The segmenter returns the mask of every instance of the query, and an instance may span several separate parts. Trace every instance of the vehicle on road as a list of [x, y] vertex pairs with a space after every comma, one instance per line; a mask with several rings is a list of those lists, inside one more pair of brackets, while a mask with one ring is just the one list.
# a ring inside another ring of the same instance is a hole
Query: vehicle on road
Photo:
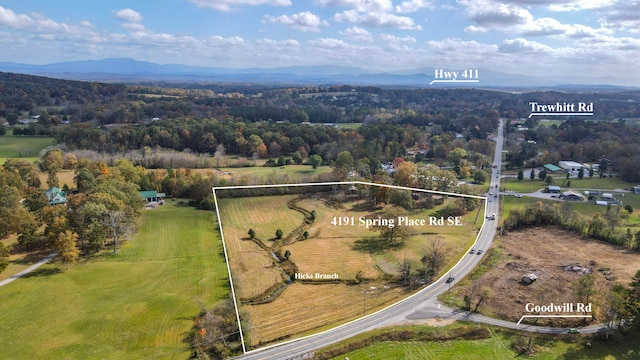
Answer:
[[483, 250], [481, 249], [476, 251], [476, 255], [481, 255], [483, 252]]
[[454, 277], [450, 277], [446, 279], [446, 283], [450, 283], [454, 281], [455, 279]]
[[518, 193], [518, 194], [513, 195], [517, 198], [522, 198], [522, 195]]
[[568, 333], [571, 334], [579, 334], [580, 332], [580, 330], [576, 328], [572, 328], [568, 330]]
[[471, 249], [470, 252], [470, 254], [474, 254], [475, 253], [475, 249]]

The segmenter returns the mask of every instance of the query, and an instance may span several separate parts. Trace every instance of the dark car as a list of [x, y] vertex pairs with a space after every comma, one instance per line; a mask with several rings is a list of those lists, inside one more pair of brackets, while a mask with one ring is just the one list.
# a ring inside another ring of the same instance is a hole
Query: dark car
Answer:
[[479, 249], [481, 250], [477, 250], [476, 253], [478, 255], [482, 254], [483, 250]]
[[455, 279], [454, 277], [450, 277], [446, 279], [446, 283], [450, 283], [454, 281]]
[[471, 249], [470, 252], [470, 254], [474, 254], [475, 253], [475, 249]]

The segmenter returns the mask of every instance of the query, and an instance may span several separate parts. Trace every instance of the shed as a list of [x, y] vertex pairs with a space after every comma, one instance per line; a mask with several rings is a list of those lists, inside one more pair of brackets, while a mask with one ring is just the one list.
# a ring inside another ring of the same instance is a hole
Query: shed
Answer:
[[568, 200], [582, 200], [582, 196], [581, 195], [571, 191], [566, 191], [562, 193], [562, 195], [563, 199]]
[[635, 185], [637, 186], [633, 186], [633, 190], [635, 194], [640, 194], [640, 185]]
[[554, 185], [549, 185], [547, 188], [549, 193], [560, 193], [560, 186]]
[[546, 164], [542, 167], [544, 167], [546, 171], [553, 173], [557, 172], [562, 170], [563, 169], [555, 165], [551, 164]]
[[530, 284], [534, 283], [537, 279], [538, 278], [535, 274], [531, 273], [531, 274], [526, 275], [522, 277], [522, 282], [527, 283], [525, 284]]

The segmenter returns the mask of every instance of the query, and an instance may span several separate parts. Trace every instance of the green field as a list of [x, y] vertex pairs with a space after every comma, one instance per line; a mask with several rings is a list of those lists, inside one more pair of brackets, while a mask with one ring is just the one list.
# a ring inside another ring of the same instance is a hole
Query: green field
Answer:
[[109, 251], [94, 259], [73, 266], [66, 272], [60, 264], [47, 264], [27, 276], [0, 288], [0, 313], [4, 316], [0, 325], [0, 359], [115, 359], [170, 358], [188, 358], [188, 335], [195, 317], [204, 306], [210, 307], [228, 296], [228, 277], [213, 213], [197, 210], [170, 202], [156, 209], [144, 211], [144, 221], [135, 240], [125, 243], [117, 255], [111, 255]]
[[55, 145], [56, 141], [50, 137], [34, 137], [18, 136], [16, 137], [12, 136], [10, 131], [4, 136], [0, 136], [0, 164], [4, 164], [5, 161], [10, 158], [25, 158], [32, 161], [37, 160], [40, 151], [48, 146]]
[[[342, 360], [347, 358], [351, 360], [364, 359], [413, 359], [418, 360], [439, 359], [463, 359], [467, 360], [500, 359], [512, 359], [521, 358], [542, 360], [551, 359], [604, 359], [609, 360], [636, 359], [640, 357], [640, 353], [636, 341], [637, 334], [628, 334], [623, 338], [617, 338], [607, 342], [602, 339], [592, 339], [578, 335], [562, 335], [551, 338], [533, 335], [531, 344], [535, 347], [536, 353], [529, 356], [517, 353], [511, 346], [515, 343], [526, 344], [529, 340], [530, 333], [519, 333], [489, 327], [491, 338], [477, 340], [413, 341], [380, 341], [366, 347], [332, 358], [336, 360]], [[434, 332], [450, 330], [454, 330], [461, 327], [458, 323], [442, 328], [432, 328]], [[406, 327], [410, 329], [422, 328], [424, 332], [425, 326]], [[344, 345], [355, 340], [350, 339], [340, 343]], [[402, 331], [404, 327], [396, 327], [395, 331]], [[357, 337], [366, 337], [367, 333]]]
[[[582, 179], [570, 178], [570, 189], [608, 189], [612, 190], [617, 189], [630, 189], [634, 184], [622, 180], [616, 177], [612, 178], [601, 178], [594, 176], [592, 179], [586, 176]], [[547, 184], [543, 181], [537, 178], [533, 180], [526, 178], [520, 181], [514, 178], [507, 178], [502, 180], [501, 189], [524, 193], [534, 192], [540, 189], [546, 188]], [[565, 176], [551, 174], [553, 180], [552, 185], [560, 185], [563, 191], [567, 190], [564, 185], [567, 180]]]

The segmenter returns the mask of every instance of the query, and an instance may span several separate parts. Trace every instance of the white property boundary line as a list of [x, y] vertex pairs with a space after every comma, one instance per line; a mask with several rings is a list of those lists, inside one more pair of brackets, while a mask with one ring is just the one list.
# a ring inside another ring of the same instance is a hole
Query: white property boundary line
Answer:
[[[301, 187], [306, 186], [348, 185], [367, 185], [385, 187], [395, 189], [407, 190], [461, 197], [465, 197], [486, 200], [486, 197], [448, 192], [430, 190], [400, 186], [359, 181], [347, 181], [343, 182], [328, 182], [306, 183], [259, 185], [223, 186], [212, 188], [217, 217], [225, 258], [227, 264], [229, 280], [236, 314], [243, 352], [243, 354], [247, 354], [239, 313], [231, 272], [226, 244], [224, 239], [223, 228], [217, 199], [216, 190], [250, 189], [257, 188]], [[400, 302], [413, 297], [430, 288], [431, 284], [422, 290], [408, 297], [375, 312], [322, 332], [295, 339], [250, 351], [248, 352], [260, 351], [292, 342], [301, 340], [327, 332], [375, 314], [395, 305]], [[472, 246], [476, 244], [481, 233], [486, 223], [485, 219]], [[463, 256], [453, 267], [457, 266], [464, 258]], [[486, 212], [487, 203], [485, 200], [485, 214]], [[435, 281], [432, 285], [437, 284]]]
[[519, 324], [526, 318], [592, 318], [592, 315], [523, 315], [519, 321], [518, 320], [517, 325], [521, 325]]

